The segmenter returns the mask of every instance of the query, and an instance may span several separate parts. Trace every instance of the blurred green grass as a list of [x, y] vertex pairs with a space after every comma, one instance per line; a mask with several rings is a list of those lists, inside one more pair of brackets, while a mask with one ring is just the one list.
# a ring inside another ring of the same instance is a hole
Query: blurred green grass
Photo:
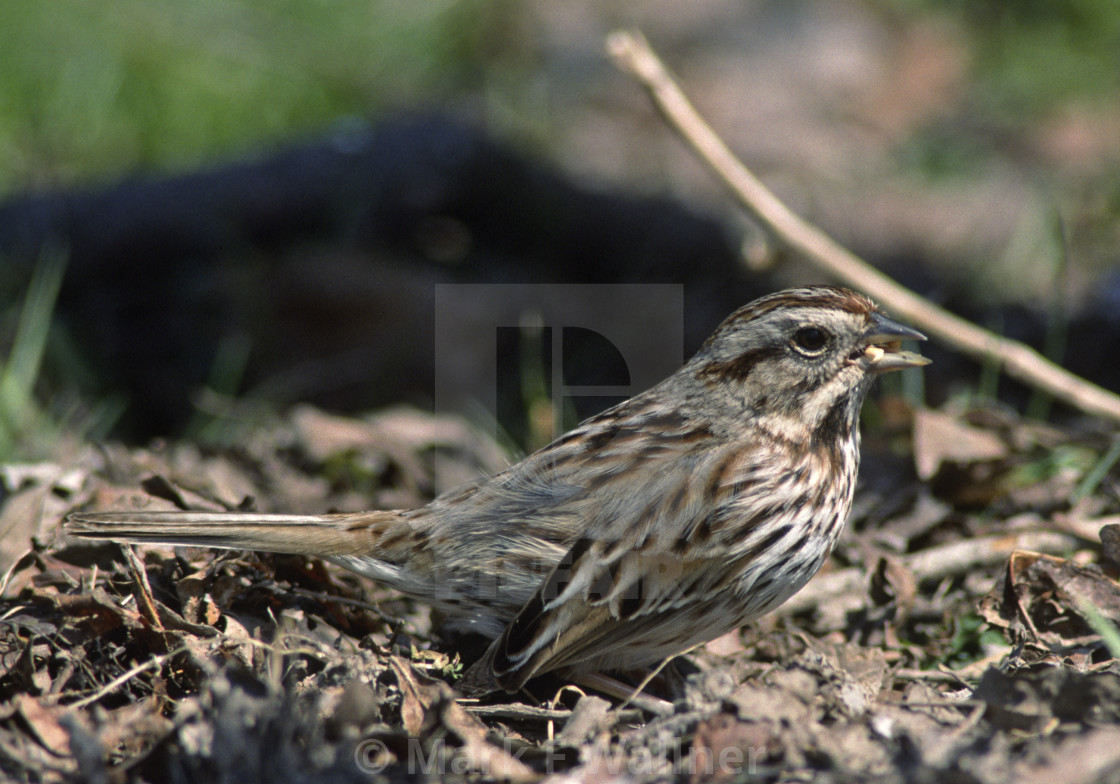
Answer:
[[[121, 0], [111, 5], [65, 0], [55, 3], [10, 3], [0, 15], [0, 199], [28, 189], [112, 180], [130, 172], [187, 170], [321, 132], [351, 119], [363, 120], [388, 112], [442, 104], [479, 88], [496, 53], [517, 58], [518, 47], [509, 47], [515, 0], [204, 0], [182, 4], [171, 0]], [[39, 458], [54, 451], [61, 433], [107, 433], [124, 404], [112, 394], [93, 404], [68, 390], [91, 387], [78, 381], [84, 369], [51, 317], [67, 251], [58, 248], [41, 261], [29, 287], [22, 273], [0, 262], [0, 460]]]
[[[442, 104], [469, 94], [484, 94], [487, 79], [518, 92], [517, 81], [532, 82], [536, 42], [526, 4], [508, 0], [204, 0], [182, 4], [167, 0], [119, 0], [111, 5], [61, 0], [53, 3], [8, 3], [0, 20], [0, 197], [25, 188], [107, 178], [124, 171], [184, 169], [325, 129], [342, 118], [374, 116], [388, 109]], [[978, 115], [1018, 122], [1072, 100], [1115, 101], [1120, 91], [1120, 3], [1115, 0], [867, 0], [907, 19], [932, 15], [951, 19], [970, 38], [973, 108]], [[918, 138], [910, 155], [934, 173], [968, 170], [985, 151], [967, 147], [952, 137]]]
[[413, 107], [438, 102], [469, 87], [503, 37], [509, 2], [490, 0], [215, 0], [181, 3], [170, 0], [121, 0], [111, 5], [65, 0], [53, 3], [6, 3], [0, 28], [0, 197], [28, 187], [102, 179], [122, 171], [182, 169], [300, 135], [314, 133], [347, 116], [367, 117], [394, 107]]

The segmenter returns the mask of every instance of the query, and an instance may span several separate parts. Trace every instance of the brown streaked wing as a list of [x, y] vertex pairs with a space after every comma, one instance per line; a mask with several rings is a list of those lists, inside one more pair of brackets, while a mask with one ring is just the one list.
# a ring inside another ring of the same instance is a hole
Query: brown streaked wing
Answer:
[[[610, 553], [600, 544], [584, 538], [577, 543], [539, 588], [492, 647], [489, 663], [497, 680], [505, 689], [517, 689], [537, 673], [567, 667], [613, 654], [624, 662], [661, 635], [668, 641], [675, 634], [681, 612], [695, 618], [694, 608], [717, 600], [720, 595], [733, 588], [736, 579], [744, 570], [743, 559], [683, 559], [663, 553], [632, 551]], [[580, 596], [562, 596], [569, 584], [583, 586]], [[687, 623], [683, 629], [692, 635], [701, 631]]]

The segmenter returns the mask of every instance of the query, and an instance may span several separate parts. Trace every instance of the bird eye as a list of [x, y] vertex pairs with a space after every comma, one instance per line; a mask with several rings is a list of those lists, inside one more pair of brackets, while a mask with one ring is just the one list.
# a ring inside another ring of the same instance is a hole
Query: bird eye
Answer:
[[804, 327], [797, 330], [794, 334], [792, 340], [793, 345], [800, 353], [808, 355], [817, 355], [823, 352], [829, 341], [829, 334], [818, 327]]

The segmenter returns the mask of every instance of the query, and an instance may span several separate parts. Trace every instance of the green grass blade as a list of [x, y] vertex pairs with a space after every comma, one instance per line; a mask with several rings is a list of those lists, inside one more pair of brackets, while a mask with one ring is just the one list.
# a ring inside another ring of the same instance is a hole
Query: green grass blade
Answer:
[[1096, 606], [1086, 599], [1077, 603], [1086, 621], [1095, 632], [1100, 635], [1109, 652], [1114, 659], [1120, 659], [1120, 629], [1102, 614]]
[[55, 305], [66, 267], [66, 254], [57, 249], [44, 251], [35, 268], [21, 309], [15, 337], [8, 359], [0, 368], [0, 448], [9, 453], [20, 432], [37, 413], [34, 397], [34, 389], [41, 369]]
[[1120, 438], [1116, 438], [1113, 442], [1109, 450], [1084, 476], [1074, 491], [1071, 500], [1075, 503], [1093, 493], [1110, 470], [1120, 458]]

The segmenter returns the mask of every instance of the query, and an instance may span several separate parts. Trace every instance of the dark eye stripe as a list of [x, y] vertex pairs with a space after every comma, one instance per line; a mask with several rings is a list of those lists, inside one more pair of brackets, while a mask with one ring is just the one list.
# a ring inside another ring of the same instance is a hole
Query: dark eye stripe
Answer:
[[705, 382], [713, 383], [744, 382], [757, 365], [769, 358], [780, 355], [784, 349], [778, 348], [766, 347], [747, 351], [737, 357], [726, 361], [709, 363], [701, 369], [700, 376]]

